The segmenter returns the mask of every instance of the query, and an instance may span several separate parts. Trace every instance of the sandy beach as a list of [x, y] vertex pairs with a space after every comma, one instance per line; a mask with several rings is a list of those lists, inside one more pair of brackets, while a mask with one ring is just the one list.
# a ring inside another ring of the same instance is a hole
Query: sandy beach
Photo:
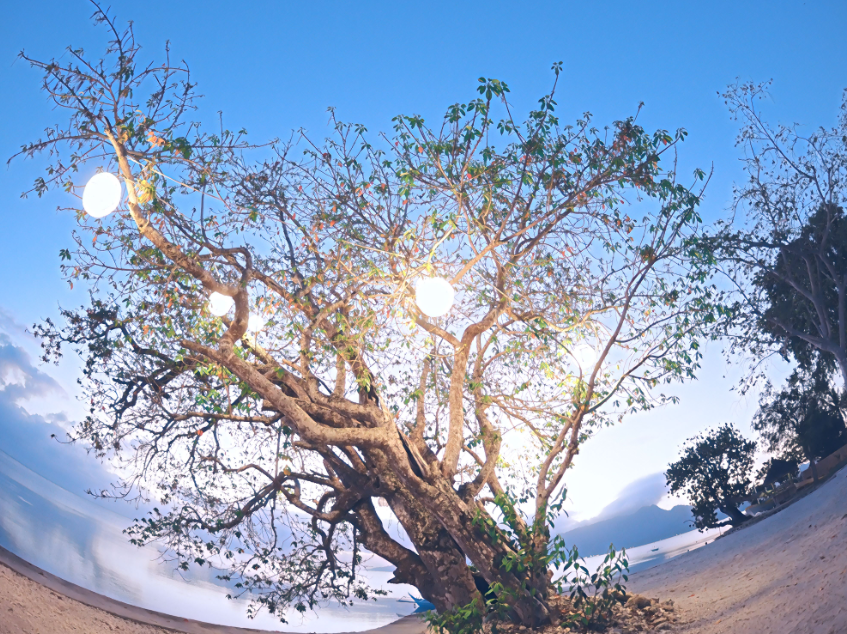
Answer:
[[694, 634], [842, 634], [847, 632], [847, 487], [847, 469], [843, 469], [827, 482], [807, 496], [761, 522], [733, 533], [654, 568], [633, 575], [629, 590], [651, 597], [674, 600], [687, 624], [679, 627], [677, 631]]
[[[177, 632], [188, 634], [276, 634], [268, 631], [211, 624], [161, 613], [131, 605], [98, 594], [59, 578], [26, 562], [7, 550], [0, 548], [0, 634], [61, 634], [73, 632], [89, 634], [107, 634], [117, 632], [128, 634], [161, 634]], [[418, 617], [408, 616], [382, 627], [368, 631], [372, 634], [423, 634], [427, 628]]]
[[[818, 489], [775, 515], [654, 568], [633, 575], [628, 590], [663, 600], [674, 599], [682, 619], [673, 630], [689, 634], [843, 634], [847, 629], [847, 471], [843, 469]], [[122, 603], [85, 590], [41, 571], [5, 551], [0, 559], [0, 634], [50, 634], [66, 632], [148, 634], [178, 631], [190, 633], [225, 634], [247, 634], [259, 631], [219, 626], [169, 616]], [[382, 634], [421, 634], [425, 629], [419, 620], [410, 617], [371, 632]]]
[[29, 579], [5, 566], [0, 566], [0, 604], [2, 608], [0, 615], [0, 634], [48, 634], [64, 632], [94, 633], [121, 632], [128, 634], [156, 634], [173, 631], [135, 622], [86, 605], [55, 592]]

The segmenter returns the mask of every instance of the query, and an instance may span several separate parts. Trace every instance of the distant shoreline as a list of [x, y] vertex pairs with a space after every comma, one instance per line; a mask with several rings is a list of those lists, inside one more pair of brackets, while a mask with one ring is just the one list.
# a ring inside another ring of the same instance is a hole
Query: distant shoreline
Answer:
[[[36, 605], [40, 612], [56, 612], [67, 615], [68, 605], [62, 605], [56, 610], [50, 610], [51, 604], [57, 604], [54, 592], [79, 603], [67, 618], [78, 617], [92, 624], [83, 629], [89, 634], [98, 634], [112, 631], [106, 622], [101, 629], [93, 625], [98, 610], [141, 627], [130, 628], [132, 634], [174, 631], [189, 634], [284, 634], [284, 631], [272, 631], [213, 624], [171, 615], [128, 604], [94, 592], [60, 578], [33, 565], [6, 549], [0, 546], [0, 565], [36, 584], [42, 588], [21, 587], [16, 589], [6, 587], [22, 580], [1, 569], [2, 577], [7, 577], [0, 585], [0, 609], [7, 624], [25, 619], [30, 620], [38, 616], [31, 613]], [[382, 627], [355, 633], [360, 634], [425, 634], [427, 625], [418, 617], [409, 615]], [[60, 623], [41, 623], [37, 629], [58, 632], [66, 631]], [[13, 596], [6, 596], [8, 590], [12, 590]], [[23, 603], [28, 598], [33, 605]], [[32, 586], [24, 581], [23, 586]]]
[[[842, 604], [847, 593], [847, 468], [842, 469], [815, 490], [778, 513], [702, 547], [631, 576], [627, 591], [675, 602], [682, 633], [695, 634], [801, 632], [805, 634], [831, 634], [847, 632], [847, 613]], [[190, 634], [274, 634], [268, 631], [212, 624], [177, 617], [123, 603], [77, 586], [42, 570], [0, 546], [0, 632], [39, 631], [84, 631], [88, 634], [108, 634], [119, 628], [122, 634], [162, 634], [175, 631]], [[420, 618], [409, 616], [379, 628], [368, 630], [366, 634], [426, 634], [426, 625]]]

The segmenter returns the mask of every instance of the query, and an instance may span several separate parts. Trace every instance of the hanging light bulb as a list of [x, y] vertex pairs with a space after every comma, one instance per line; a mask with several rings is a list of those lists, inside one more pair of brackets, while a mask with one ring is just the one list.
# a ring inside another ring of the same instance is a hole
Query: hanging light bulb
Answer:
[[114, 211], [121, 202], [121, 184], [119, 180], [114, 174], [107, 172], [101, 172], [94, 175], [86, 184], [83, 192], [82, 201], [84, 210], [94, 218], [102, 218]]
[[250, 314], [248, 321], [247, 331], [251, 333], [257, 333], [263, 329], [265, 325], [265, 320], [261, 316], [254, 314]]
[[449, 311], [453, 304], [454, 298], [454, 290], [450, 284], [446, 279], [439, 277], [430, 277], [419, 280], [416, 289], [416, 303], [420, 310], [426, 315], [430, 317], [439, 317], [444, 315]]
[[208, 307], [212, 315], [220, 317], [226, 315], [234, 305], [234, 299], [230, 297], [217, 292], [214, 292], [210, 295]]
[[598, 357], [597, 351], [588, 344], [583, 343], [578, 345], [572, 350], [572, 354], [580, 368], [584, 371], [586, 370], [593, 369], [596, 364]]

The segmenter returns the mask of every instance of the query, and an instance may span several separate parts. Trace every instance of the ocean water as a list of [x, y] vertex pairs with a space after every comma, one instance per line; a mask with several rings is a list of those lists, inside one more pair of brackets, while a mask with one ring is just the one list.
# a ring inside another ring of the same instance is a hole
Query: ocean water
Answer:
[[129, 544], [122, 531], [132, 520], [111, 511], [94, 501], [70, 492], [37, 474], [0, 451], [0, 545], [38, 567], [82, 587], [130, 604], [177, 616], [226, 625], [292, 632], [345, 632], [366, 630], [382, 626], [412, 612], [416, 605], [397, 601], [413, 589], [408, 586], [384, 585], [392, 573], [385, 570], [369, 571], [370, 582], [392, 593], [387, 597], [379, 597], [376, 601], [347, 608], [331, 604], [304, 615], [291, 611], [285, 624], [264, 612], [251, 621], [246, 615], [246, 602], [225, 599], [227, 591], [207, 569], [179, 574], [172, 564], [161, 561], [159, 551], [150, 546], [139, 548]]
[[[82, 587], [127, 603], [177, 616], [228, 625], [291, 632], [345, 632], [366, 630], [382, 626], [411, 613], [416, 606], [399, 600], [415, 589], [408, 586], [385, 585], [392, 572], [384, 568], [369, 570], [367, 574], [372, 584], [389, 591], [389, 596], [348, 608], [330, 604], [304, 615], [294, 612], [286, 615], [286, 624], [263, 612], [253, 620], [246, 617], [246, 602], [225, 599], [227, 591], [207, 568], [187, 573], [178, 573], [172, 564], [161, 560], [160, 552], [150, 545], [140, 548], [130, 545], [122, 531], [131, 520], [83, 496], [77, 495], [40, 476], [0, 451], [0, 545], [38, 567]], [[703, 532], [692, 531], [651, 544], [627, 549], [631, 572], [648, 568], [714, 540], [719, 530]], [[593, 572], [603, 559], [603, 555], [585, 558], [584, 564]]]
[[[728, 529], [708, 529], [702, 533], [696, 530], [690, 531], [653, 543], [626, 549], [630, 572], [632, 573], [647, 569], [660, 564], [674, 557], [699, 548], [711, 542]], [[604, 559], [604, 554], [585, 558], [583, 563], [592, 573], [601, 565]]]

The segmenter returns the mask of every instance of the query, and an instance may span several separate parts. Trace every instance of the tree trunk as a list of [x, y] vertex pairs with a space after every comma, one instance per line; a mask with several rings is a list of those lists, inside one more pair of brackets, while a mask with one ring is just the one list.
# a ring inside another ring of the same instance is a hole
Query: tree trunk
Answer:
[[[387, 457], [380, 451], [363, 452], [370, 466], [383, 469], [375, 488], [385, 492], [383, 497], [388, 503], [414, 547], [412, 551], [396, 541], [396, 537], [387, 533], [369, 497], [362, 498], [352, 509], [356, 519], [355, 523], [362, 543], [367, 549], [395, 565], [395, 573], [390, 582], [414, 585], [423, 598], [431, 602], [442, 613], [477, 602], [482, 610], [484, 604], [464, 554], [442, 524], [410, 493], [387, 467]], [[361, 489], [374, 483], [351, 469], [338, 468], [336, 474], [350, 490]]]
[[[438, 518], [445, 527], [463, 552], [474, 565], [490, 587], [498, 584], [509, 597], [513, 620], [526, 626], [535, 627], [548, 623], [550, 619], [550, 611], [546, 601], [546, 592], [541, 596], [532, 588], [531, 571], [512, 567], [510, 571], [501, 565], [508, 556], [516, 554], [506, 540], [491, 539], [476, 521], [475, 507], [465, 504], [451, 488], [443, 487], [441, 496], [435, 498], [442, 503], [443, 515]], [[524, 548], [532, 546], [524, 544]]]
[[[490, 543], [485, 534], [475, 525], [472, 516], [458, 504], [445, 509], [450, 517], [437, 517], [414, 498], [405, 493], [397, 495], [389, 502], [435, 582], [435, 591], [430, 599], [440, 610], [466, 606], [476, 601], [484, 614], [486, 598], [479, 589], [482, 579], [489, 587], [497, 584], [508, 594], [512, 620], [528, 627], [536, 627], [550, 622], [550, 612], [546, 602], [548, 580], [544, 571], [544, 592], [533, 591], [531, 579], [520, 577], [514, 568], [510, 571], [500, 568], [500, 562], [507, 553], [508, 545]], [[474, 564], [480, 579], [476, 579], [467, 563], [468, 559]]]
[[809, 461], [814, 483], [818, 484], [819, 477], [815, 457], [807, 446], [804, 446], [804, 451], [806, 456]]
[[843, 389], [847, 394], [847, 355], [841, 354], [837, 354], [836, 358], [842, 377], [843, 385]]
[[[431, 602], [439, 612], [444, 612], [477, 602], [482, 610], [485, 601], [478, 590], [471, 570], [467, 564], [466, 556], [440, 521], [386, 468], [382, 473], [385, 488], [390, 491], [385, 498], [414, 547], [416, 552], [427, 572], [422, 584], [417, 578], [419, 568], [413, 568], [395, 573], [395, 582], [413, 584], [421, 593], [422, 597]], [[385, 464], [386, 458], [381, 452], [368, 452], [368, 459]]]
[[732, 526], [737, 526], [748, 520], [750, 518], [745, 515], [734, 505], [728, 505], [720, 508], [721, 511], [730, 518], [730, 522]]
[[[477, 588], [474, 577], [465, 557], [452, 538], [442, 527], [429, 525], [425, 527], [414, 526], [412, 540], [423, 562], [434, 581], [434, 586], [430, 597], [425, 597], [433, 603], [440, 612], [463, 607], [475, 602], [483, 609], [484, 600]], [[409, 525], [404, 522], [404, 527]]]
[[[413, 584], [441, 613], [475, 603], [484, 614], [486, 599], [478, 588], [473, 569], [468, 564], [469, 560], [488, 586], [500, 587], [507, 595], [513, 621], [529, 627], [535, 627], [550, 622], [550, 612], [547, 601], [549, 581], [545, 572], [533, 575], [532, 571], [502, 568], [501, 563], [509, 554], [514, 555], [511, 544], [505, 539], [492, 539], [477, 521], [476, 506], [465, 503], [437, 471], [431, 477], [434, 482], [425, 484], [420, 477], [411, 478], [403, 469], [397, 469], [388, 456], [388, 452], [373, 449], [362, 452], [370, 470], [380, 474], [378, 487], [414, 546], [416, 557], [400, 556], [394, 561], [381, 551], [374, 551], [397, 565], [394, 581]], [[541, 536], [541, 541], [534, 545], [546, 552], [546, 542]]]

